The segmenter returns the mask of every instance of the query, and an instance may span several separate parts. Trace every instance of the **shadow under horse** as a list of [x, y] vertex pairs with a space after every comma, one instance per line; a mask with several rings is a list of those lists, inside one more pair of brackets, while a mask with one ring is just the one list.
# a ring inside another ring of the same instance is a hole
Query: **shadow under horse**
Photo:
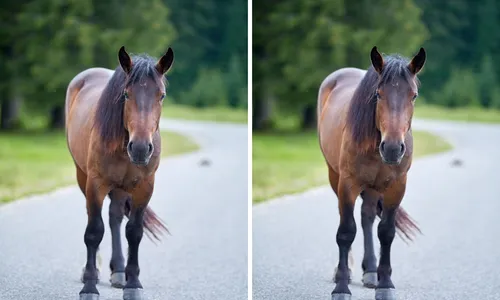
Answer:
[[[395, 300], [394, 286], [391, 279], [392, 269], [390, 261], [391, 246], [395, 236], [397, 227], [402, 236], [411, 240], [416, 231], [420, 231], [416, 224], [400, 206], [405, 193], [407, 177], [412, 161], [413, 149], [413, 140], [411, 128], [415, 100], [418, 95], [419, 82], [417, 76], [425, 64], [426, 54], [423, 48], [410, 60], [398, 55], [382, 56], [374, 46], [371, 51], [371, 66], [366, 70], [355, 68], [342, 68], [332, 73], [324, 79], [319, 90], [317, 107], [318, 121], [318, 131], [320, 147], [328, 167], [330, 184], [338, 199], [340, 221], [336, 237], [339, 250], [339, 260], [334, 277], [336, 285], [332, 293], [332, 300], [352, 299], [348, 285], [350, 281], [350, 274], [348, 258], [356, 233], [356, 225], [353, 212], [357, 195], [362, 197], [361, 217], [364, 239], [364, 256], [362, 261], [363, 283], [366, 287], [375, 288], [375, 300]], [[374, 220], [377, 215], [381, 218], [378, 228], [378, 236], [380, 243], [380, 260], [378, 266], [374, 250], [372, 232]]]
[[[96, 257], [105, 229], [102, 216], [102, 205], [107, 194], [110, 198], [109, 215], [109, 222], [112, 238], [112, 255], [110, 263], [112, 287], [123, 288], [123, 299], [142, 299], [142, 287], [139, 277], [138, 249], [145, 229], [149, 237], [159, 239], [159, 235], [167, 230], [160, 219], [148, 206], [154, 188], [155, 174], [159, 166], [161, 154], [161, 139], [159, 129], [163, 100], [166, 94], [165, 75], [173, 64], [174, 54], [170, 47], [158, 61], [146, 55], [130, 57], [123, 46], [118, 51], [119, 66], [113, 71], [105, 68], [90, 68], [76, 75], [67, 88], [65, 107], [67, 144], [75, 164], [78, 185], [85, 196], [88, 219], [84, 240], [87, 250], [87, 261], [82, 275], [83, 287], [80, 293], [80, 300], [100, 299], [96, 285], [99, 280], [99, 271], [96, 265]], [[122, 251], [120, 236], [120, 226], [124, 216], [129, 218], [124, 231], [128, 242], [128, 256], [126, 266]]]

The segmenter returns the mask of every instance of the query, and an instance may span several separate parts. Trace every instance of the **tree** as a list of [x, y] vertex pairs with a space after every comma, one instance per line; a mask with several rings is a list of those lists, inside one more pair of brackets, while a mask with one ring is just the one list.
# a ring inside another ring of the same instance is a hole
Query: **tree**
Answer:
[[52, 118], [51, 123], [52, 127], [61, 127], [63, 123], [63, 110], [66, 87], [71, 79], [78, 73], [87, 68], [99, 66], [114, 69], [117, 65], [117, 52], [120, 46], [124, 45], [133, 52], [146, 52], [156, 57], [166, 50], [174, 36], [174, 29], [168, 21], [169, 10], [161, 0], [128, 1], [97, 1], [87, 0], [66, 2], [53, 0], [31, 1], [24, 6], [22, 11], [17, 17], [17, 32], [21, 39], [16, 41], [15, 53], [22, 53], [23, 62], [27, 67], [23, 77], [28, 103], [32, 107], [45, 110], [50, 109]]
[[[374, 5], [372, 1], [365, 0], [361, 1], [327, 0], [314, 1], [300, 0], [291, 0], [275, 4], [257, 3], [257, 10], [264, 15], [259, 17], [263, 22], [254, 22], [254, 38], [257, 42], [258, 56], [253, 55], [259, 77], [253, 77], [257, 86], [268, 85], [267, 90], [277, 97], [280, 110], [302, 111], [303, 121], [301, 125], [305, 128], [315, 127], [315, 104], [319, 85], [327, 75], [337, 69], [347, 66], [365, 68], [369, 66], [369, 51], [376, 44], [384, 52], [398, 52], [408, 56], [415, 54], [427, 36], [427, 30], [421, 21], [421, 10], [411, 0], [399, 1], [383, 0]], [[254, 97], [262, 96], [254, 93]]]

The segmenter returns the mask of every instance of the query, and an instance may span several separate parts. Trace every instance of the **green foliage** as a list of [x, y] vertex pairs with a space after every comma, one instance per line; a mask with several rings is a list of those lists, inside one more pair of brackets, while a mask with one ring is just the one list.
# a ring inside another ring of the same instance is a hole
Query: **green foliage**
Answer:
[[[206, 1], [184, 0], [165, 0], [167, 6], [171, 8], [173, 12], [171, 20], [178, 32], [177, 38], [173, 44], [174, 49], [183, 54], [176, 57], [176, 65], [171, 74], [172, 94], [177, 103], [188, 104], [197, 103], [198, 106], [223, 105], [229, 105], [233, 107], [246, 107], [247, 96], [241, 98], [241, 90], [247, 87], [247, 2], [243, 0], [212, 0]], [[209, 88], [208, 95], [202, 95], [202, 88]], [[206, 78], [208, 75], [215, 75], [214, 79]], [[210, 87], [209, 82], [217, 85]], [[222, 99], [212, 99], [218, 97]], [[220, 93], [217, 97], [216, 93]]]
[[[265, 125], [274, 119], [277, 114], [285, 111], [306, 120], [305, 113], [314, 107], [320, 82], [330, 73], [342, 67], [356, 67], [365, 69], [370, 65], [369, 50], [375, 45], [384, 53], [398, 53], [409, 57], [415, 54], [422, 45], [427, 51], [427, 61], [419, 77], [422, 82], [420, 93], [429, 103], [452, 107], [480, 106], [486, 108], [500, 108], [500, 32], [496, 29], [500, 27], [500, 3], [495, 0], [462, 0], [450, 1], [408, 0], [396, 1], [388, 0], [374, 1], [321, 0], [317, 1], [291, 0], [277, 2], [258, 0], [254, 2], [253, 23], [253, 59], [254, 65], [253, 76], [254, 119]], [[277, 107], [274, 111], [268, 107]]]
[[500, 46], [498, 42], [500, 35], [497, 29], [500, 25], [500, 7], [498, 2], [494, 0], [469, 0], [441, 1], [419, 0], [418, 4], [424, 11], [423, 20], [430, 33], [429, 40], [424, 44], [429, 54], [425, 69], [425, 76], [422, 76], [422, 85], [429, 103], [451, 106], [460, 106], [479, 105], [486, 108], [500, 108], [500, 91], [498, 85], [500, 66], [497, 62], [500, 60]]
[[226, 104], [228, 101], [228, 95], [224, 75], [219, 70], [207, 69], [201, 69], [197, 76], [197, 80], [190, 89], [181, 95], [184, 103], [197, 107], [216, 106]]
[[453, 69], [451, 76], [442, 88], [442, 90], [433, 93], [431, 99], [439, 99], [440, 103], [438, 103], [448, 107], [469, 106], [480, 106], [479, 93], [480, 86], [476, 80], [473, 73], [469, 70], [463, 69]]
[[26, 89], [29, 93], [29, 102], [46, 106], [50, 103], [63, 103], [66, 88], [70, 80], [79, 72], [86, 68], [97, 66], [110, 68], [114, 69], [117, 65], [117, 53], [120, 46], [125, 45], [129, 51], [135, 53], [146, 52], [154, 56], [159, 56], [165, 51], [175, 36], [174, 29], [168, 21], [169, 11], [161, 0], [95, 2], [88, 0], [63, 2], [65, 1], [46, 0], [44, 1], [31, 1], [27, 3], [17, 17], [18, 26], [17, 31], [19, 35], [25, 37], [16, 42], [16, 51], [23, 54], [23, 62], [27, 67], [28, 72], [24, 74], [26, 85], [31, 89]]
[[[72, 78], [85, 69], [92, 67], [103, 67], [113, 69], [118, 66], [117, 51], [123, 44], [130, 54], [146, 53], [158, 58], [170, 45], [175, 50], [175, 62], [172, 72], [168, 74], [170, 85], [169, 93], [181, 102], [192, 103], [207, 100], [200, 106], [223, 105], [238, 107], [247, 107], [247, 97], [242, 96], [247, 84], [247, 2], [243, 0], [209, 0], [205, 1], [183, 0], [102, 1], [84, 0], [79, 1], [37, 0], [20, 1], [6, 0], [0, 3], [0, 73], [0, 101], [9, 101], [18, 96], [23, 99], [24, 108], [31, 112], [36, 111], [47, 115], [52, 108], [63, 106], [67, 86]], [[207, 87], [209, 95], [200, 92]], [[180, 95], [189, 95], [186, 99]]]
[[257, 75], [254, 79], [254, 98], [263, 97], [264, 90], [270, 92], [279, 98], [279, 106], [295, 108], [316, 102], [317, 89], [324, 78], [336, 69], [348, 66], [366, 68], [370, 64], [369, 56], [370, 50], [375, 44], [383, 52], [398, 52], [408, 56], [416, 53], [428, 34], [421, 20], [421, 9], [410, 0], [401, 1], [379, 0], [376, 5], [371, 1], [322, 0], [318, 1], [291, 0], [283, 2], [255, 1], [254, 24], [254, 62]]

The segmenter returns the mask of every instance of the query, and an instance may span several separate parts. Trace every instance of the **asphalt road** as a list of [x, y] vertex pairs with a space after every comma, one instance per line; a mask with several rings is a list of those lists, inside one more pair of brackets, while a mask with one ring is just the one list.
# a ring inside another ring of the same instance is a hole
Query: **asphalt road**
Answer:
[[[407, 192], [402, 205], [419, 223], [424, 235], [418, 237], [413, 244], [407, 245], [396, 236], [392, 252], [393, 280], [399, 300], [449, 300], [476, 299], [487, 300], [500, 299], [500, 197], [499, 193], [500, 147], [500, 126], [476, 125], [415, 120], [412, 126], [416, 129], [425, 129], [439, 134], [455, 144], [455, 149], [450, 152], [420, 159], [415, 162], [409, 174]], [[339, 219], [336, 199], [333, 192], [326, 186], [301, 194], [270, 201], [253, 208], [253, 300], [296, 300], [331, 299], [330, 294], [334, 287], [332, 276], [338, 257], [338, 250], [335, 239]], [[361, 287], [362, 233], [359, 208], [361, 201], [357, 201], [356, 209], [357, 235], [353, 247], [355, 258], [355, 269], [350, 287], [354, 300], [374, 300], [374, 291]], [[460, 166], [452, 166], [453, 159], [459, 159], [464, 163]], [[376, 239], [376, 251], [378, 254], [378, 239]]]
[[[167, 159], [162, 162], [156, 178], [155, 191], [150, 205], [166, 223], [172, 235], [167, 237], [157, 246], [144, 237], [140, 247], [139, 258], [142, 282], [147, 300], [182, 300], [186, 299], [207, 300], [247, 300], [247, 179], [248, 175], [247, 152], [247, 126], [173, 121], [164, 121], [161, 126], [185, 133], [201, 143], [202, 149], [194, 153]], [[82, 286], [79, 280], [86, 255], [86, 250], [83, 239], [86, 222], [85, 199], [77, 187], [70, 187], [48, 194], [21, 200], [0, 208], [0, 300], [54, 300], [77, 299]], [[100, 290], [101, 300], [122, 299], [122, 291], [109, 287], [109, 259], [111, 254], [110, 231], [107, 225], [101, 248], [102, 261]], [[108, 199], [103, 212], [104, 222], [108, 224]], [[207, 166], [199, 166], [200, 159], [208, 159], [212, 163]], [[122, 229], [122, 239], [126, 253], [126, 240]]]

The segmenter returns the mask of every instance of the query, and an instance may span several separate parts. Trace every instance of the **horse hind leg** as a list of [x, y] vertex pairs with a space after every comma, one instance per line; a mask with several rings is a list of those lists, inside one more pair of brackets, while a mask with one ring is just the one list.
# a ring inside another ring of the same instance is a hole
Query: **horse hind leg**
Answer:
[[[333, 169], [329, 167], [329, 181], [332, 188], [332, 189], [338, 198], [338, 189], [339, 175]], [[351, 284], [354, 267], [354, 257], [352, 252], [352, 248], [350, 248], [349, 250], [348, 263], [349, 277], [348, 281], [350, 285], [350, 282]], [[335, 267], [333, 276], [333, 280], [336, 284], [337, 283], [337, 279], [336, 281], [338, 269], [339, 268]]]
[[364, 241], [364, 254], [362, 264], [363, 275], [362, 280], [364, 286], [370, 288], [376, 288], [377, 284], [377, 259], [375, 255], [373, 236], [373, 226], [377, 211], [377, 205], [381, 197], [380, 193], [370, 189], [367, 189], [361, 193], [362, 202], [361, 211], [361, 218]]
[[110, 201], [109, 212], [109, 224], [112, 240], [112, 253], [109, 266], [111, 271], [110, 282], [112, 287], [118, 288], [122, 288], [126, 285], [125, 266], [125, 261], [122, 249], [121, 237], [120, 230], [124, 215], [125, 203], [130, 200], [130, 195], [124, 191], [119, 189], [114, 189], [109, 194]]

